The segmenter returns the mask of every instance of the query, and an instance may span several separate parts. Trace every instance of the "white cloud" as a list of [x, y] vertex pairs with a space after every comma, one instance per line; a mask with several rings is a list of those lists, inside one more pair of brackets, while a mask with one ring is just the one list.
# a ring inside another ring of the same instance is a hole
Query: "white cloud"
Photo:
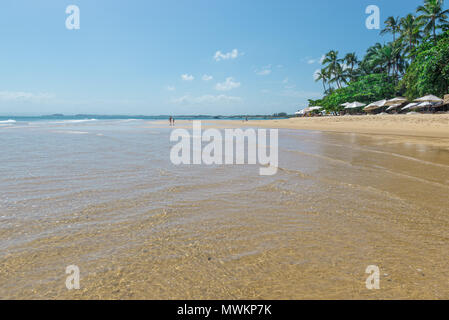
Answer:
[[240, 97], [230, 96], [222, 94], [220, 95], [204, 95], [196, 97], [193, 97], [189, 95], [181, 96], [183, 97], [173, 99], [172, 102], [178, 104], [197, 104], [220, 103], [226, 103], [239, 102], [242, 100]]
[[0, 94], [0, 100], [4, 101], [17, 102], [27, 102], [38, 103], [47, 101], [54, 98], [55, 97], [51, 94], [45, 93], [35, 93], [25, 92], [1, 91]]
[[287, 89], [292, 89], [296, 87], [296, 85], [294, 84], [289, 84], [289, 78], [285, 78], [282, 82], [284, 84], [284, 88]]
[[192, 81], [194, 80], [194, 76], [193, 75], [183, 74], [182, 76], [181, 74], [181, 79], [184, 81]]
[[237, 49], [233, 49], [232, 51], [227, 53], [223, 53], [220, 51], [216, 51], [216, 52], [214, 56], [214, 60], [217, 61], [232, 59], [236, 59], [239, 55], [239, 53]]
[[256, 74], [261, 76], [265, 76], [271, 74], [272, 70], [271, 69], [271, 65], [267, 65], [269, 66], [265, 66], [260, 69], [262, 70], [256, 70]]
[[168, 91], [175, 91], [175, 87], [173, 86], [167, 86], [166, 89]]
[[307, 63], [309, 64], [313, 64], [318, 63], [322, 64], [324, 59], [325, 59], [325, 55], [323, 55], [319, 58], [311, 58], [307, 59]]
[[262, 76], [271, 74], [271, 70], [267, 69], [259, 71], [258, 70], [257, 74]]
[[204, 74], [202, 77], [202, 80], [205, 81], [209, 81], [213, 79], [213, 76], [208, 75]]
[[216, 84], [215, 89], [221, 91], [227, 91], [240, 87], [241, 83], [239, 82], [235, 82], [233, 78], [231, 77], [227, 77], [229, 78], [226, 78], [225, 82], [219, 83]]

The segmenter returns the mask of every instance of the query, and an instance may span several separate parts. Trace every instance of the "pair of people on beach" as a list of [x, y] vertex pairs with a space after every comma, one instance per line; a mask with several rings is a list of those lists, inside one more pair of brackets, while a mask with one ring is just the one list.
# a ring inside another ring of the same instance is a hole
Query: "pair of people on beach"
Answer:
[[170, 115], [169, 120], [170, 126], [174, 126], [175, 124], [175, 119], [171, 116]]

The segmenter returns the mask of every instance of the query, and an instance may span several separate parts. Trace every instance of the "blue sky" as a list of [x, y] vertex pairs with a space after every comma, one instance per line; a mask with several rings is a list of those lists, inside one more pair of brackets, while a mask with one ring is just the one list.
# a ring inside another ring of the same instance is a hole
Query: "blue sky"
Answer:
[[[127, 1], [105, 0], [57, 0], [2, 0], [0, 15], [0, 30], [2, 42], [0, 53], [0, 115], [43, 114], [51, 113], [130, 114], [158, 115], [163, 114], [269, 114], [282, 111], [290, 113], [307, 104], [307, 99], [321, 97], [323, 85], [314, 82], [313, 74], [320, 66], [319, 61], [322, 55], [333, 48], [342, 54], [355, 51], [361, 58], [367, 48], [376, 42], [388, 41], [389, 37], [380, 37], [378, 30], [368, 30], [365, 26], [367, 5], [377, 5], [380, 9], [382, 23], [390, 15], [404, 15], [415, 10], [422, 0], [317, 0], [313, 1], [293, 0], [160, 0], [131, 0]], [[65, 25], [67, 5], [76, 4], [80, 10], [80, 30], [68, 30]]]

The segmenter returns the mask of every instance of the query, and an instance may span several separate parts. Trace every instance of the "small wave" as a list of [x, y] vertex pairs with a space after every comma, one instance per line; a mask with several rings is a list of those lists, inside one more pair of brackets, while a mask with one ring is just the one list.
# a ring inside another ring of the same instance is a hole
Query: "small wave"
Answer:
[[16, 121], [14, 120], [8, 119], [10, 120], [0, 121], [0, 124], [11, 123], [16, 123]]
[[80, 120], [67, 120], [64, 122], [73, 123], [79, 123], [88, 122], [99, 121], [96, 119], [84, 119]]
[[121, 120], [121, 122], [130, 122], [137, 121], [141, 121], [141, 119], [123, 119], [125, 120]]
[[55, 122], [56, 123], [62, 123], [60, 124], [67, 123], [81, 123], [90, 122], [99, 121], [96, 119], [81, 119], [79, 120], [66, 120]]
[[89, 134], [89, 132], [77, 131], [53, 131], [56, 133], [72, 134]]

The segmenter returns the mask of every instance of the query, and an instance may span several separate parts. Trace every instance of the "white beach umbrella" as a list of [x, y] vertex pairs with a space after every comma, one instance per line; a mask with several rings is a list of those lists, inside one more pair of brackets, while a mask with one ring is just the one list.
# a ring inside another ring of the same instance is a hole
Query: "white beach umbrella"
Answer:
[[351, 104], [352, 103], [347, 102], [340, 105], [341, 106], [346, 107], [347, 106]]
[[323, 109], [323, 107], [319, 106], [315, 106], [307, 108], [310, 110], [308, 111], [313, 111]]
[[436, 103], [428, 102], [424, 102], [417, 105], [418, 106], [412, 107], [415, 109], [429, 107], [438, 107], [444, 104], [442, 103], [444, 102], [434, 102]]
[[400, 106], [402, 105], [402, 103], [398, 103], [393, 105], [392, 105], [385, 110], [388, 111], [395, 109]]
[[390, 106], [398, 104], [402, 104], [408, 101], [406, 100], [408, 99], [401, 97], [398, 97], [391, 99], [387, 101], [386, 102], [385, 106]]
[[401, 111], [407, 110], [414, 107], [418, 105], [420, 103], [411, 103], [401, 109]]
[[387, 100], [384, 99], [384, 100], [377, 101], [370, 104], [365, 107], [364, 110], [367, 111], [374, 110], [382, 107], [386, 105]]
[[294, 113], [297, 115], [304, 115], [307, 111], [308, 108], [304, 108], [304, 109], [299, 110], [296, 112]]
[[351, 103], [344, 108], [347, 109], [352, 109], [361, 107], [365, 106], [365, 104], [358, 102], [354, 102], [352, 103]]
[[433, 95], [428, 95], [423, 97], [422, 97], [415, 100], [413, 101], [418, 102], [441, 102], [444, 100], [439, 98]]
[[423, 102], [419, 104], [414, 107], [411, 108], [415, 109], [420, 108], [430, 107], [434, 105], [434, 103], [430, 102]]

